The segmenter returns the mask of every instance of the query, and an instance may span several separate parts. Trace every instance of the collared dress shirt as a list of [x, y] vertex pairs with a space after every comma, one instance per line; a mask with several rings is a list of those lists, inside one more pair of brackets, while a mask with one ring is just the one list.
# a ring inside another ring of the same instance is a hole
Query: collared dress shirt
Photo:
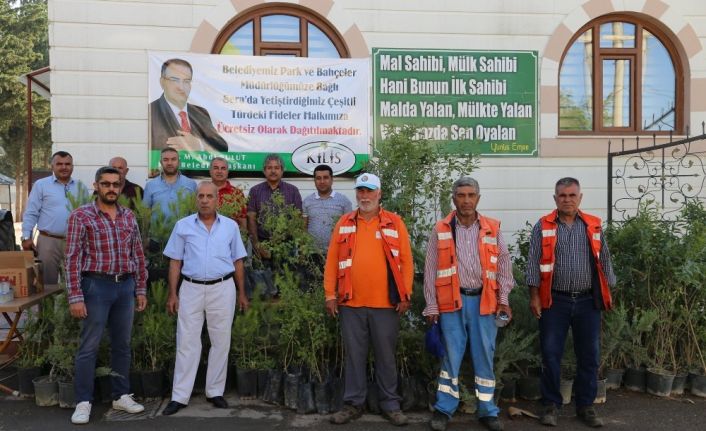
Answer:
[[196, 192], [196, 182], [178, 172], [177, 179], [174, 183], [169, 183], [164, 180], [163, 175], [154, 178], [146, 183], [143, 200], [144, 204], [151, 208], [158, 206], [165, 218], [172, 216], [172, 211], [168, 205], [172, 202], [176, 202], [180, 193], [183, 195]]
[[[592, 268], [591, 250], [586, 232], [586, 224], [578, 214], [572, 225], [564, 224], [557, 215], [557, 241], [555, 249], [555, 261], [552, 280], [552, 290], [563, 292], [586, 292], [592, 290]], [[541, 221], [536, 223], [532, 230], [526, 275], [526, 282], [528, 286], [539, 287], [540, 283], [539, 265], [542, 252], [542, 230]], [[600, 259], [609, 285], [614, 286], [616, 282], [609, 251], [603, 233], [601, 232], [601, 246]]]
[[197, 213], [178, 220], [174, 228], [164, 251], [164, 255], [171, 259], [183, 261], [181, 273], [188, 277], [201, 280], [213, 280], [224, 276], [234, 271], [234, 261], [244, 258], [247, 254], [244, 247], [237, 224], [230, 218], [217, 214], [210, 231], [199, 218]]
[[67, 223], [70, 212], [70, 202], [68, 198], [68, 193], [77, 198], [80, 190], [88, 191], [80, 181], [71, 178], [66, 185], [60, 182], [53, 175], [36, 181], [29, 196], [27, 206], [22, 219], [22, 237], [27, 238], [32, 237], [32, 232], [35, 226], [40, 230], [59, 236], [65, 236], [67, 231]]
[[333, 228], [342, 215], [352, 211], [352, 203], [345, 195], [332, 191], [328, 198], [321, 198], [318, 192], [315, 192], [305, 198], [302, 204], [304, 216], [308, 218], [308, 231], [314, 239], [317, 247], [325, 253], [327, 251]]
[[128, 209], [118, 205], [115, 220], [100, 210], [95, 201], [80, 207], [72, 212], [69, 217], [66, 249], [67, 287], [69, 303], [83, 302], [83, 294], [81, 290], [81, 272], [89, 271], [110, 274], [123, 274], [130, 273], [134, 275], [137, 295], [145, 295], [147, 274], [140, 231], [134, 214]]
[[302, 201], [300, 193], [297, 187], [281, 180], [277, 187], [273, 190], [266, 181], [256, 185], [250, 189], [248, 199], [247, 211], [256, 213], [258, 240], [265, 240], [269, 238], [268, 233], [262, 227], [264, 222], [261, 218], [264, 210], [271, 204], [271, 199], [274, 193], [278, 192], [282, 194], [286, 205], [292, 205], [301, 211], [302, 207]]
[[[461, 287], [472, 288], [483, 287], [478, 241], [480, 229], [478, 218], [471, 226], [464, 226], [456, 218], [456, 253], [458, 277]], [[438, 314], [438, 309], [435, 284], [437, 271], [438, 259], [437, 249], [438, 239], [436, 227], [434, 227], [430, 236], [427, 249], [424, 277], [424, 292], [426, 304], [423, 315], [431, 315]], [[507, 245], [501, 232], [498, 232], [498, 239], [497, 243], [499, 252], [497, 276], [498, 294], [498, 304], [509, 305], [509, 294], [514, 286], [514, 278], [512, 274], [512, 265]]]

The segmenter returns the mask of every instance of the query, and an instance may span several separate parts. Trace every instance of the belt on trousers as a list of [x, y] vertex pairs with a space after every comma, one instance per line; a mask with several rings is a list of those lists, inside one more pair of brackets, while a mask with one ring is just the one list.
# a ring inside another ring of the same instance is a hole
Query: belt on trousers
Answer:
[[554, 290], [552, 290], [552, 293], [555, 294], [572, 298], [573, 299], [592, 295], [592, 291], [591, 290], [585, 291], [580, 291], [566, 292]]
[[477, 296], [481, 294], [483, 288], [482, 287], [476, 288], [469, 288], [461, 287], [459, 292], [463, 295], [470, 296]]
[[96, 278], [108, 280], [112, 281], [116, 283], [121, 282], [127, 279], [133, 275], [132, 273], [112, 274], [90, 271], [84, 271], [86, 272], [81, 272], [81, 276], [85, 278]]
[[66, 237], [62, 235], [57, 235], [50, 233], [46, 231], [41, 230], [40, 229], [39, 234], [45, 236], [52, 238], [64, 240]]
[[182, 274], [183, 279], [189, 282], [197, 284], [207, 285], [211, 285], [222, 282], [229, 279], [233, 277], [234, 273], [235, 272], [230, 272], [232, 273], [227, 274], [220, 278], [209, 280], [200, 280], [189, 277]]

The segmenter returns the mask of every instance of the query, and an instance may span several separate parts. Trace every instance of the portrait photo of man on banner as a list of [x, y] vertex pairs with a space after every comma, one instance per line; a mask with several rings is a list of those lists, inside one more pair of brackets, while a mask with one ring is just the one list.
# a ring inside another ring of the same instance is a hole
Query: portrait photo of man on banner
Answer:
[[182, 169], [190, 173], [207, 175], [211, 158], [220, 156], [228, 160], [230, 172], [259, 172], [266, 154], [277, 153], [283, 158], [285, 171], [311, 174], [316, 165], [323, 163], [330, 164], [335, 174], [358, 170], [369, 157], [370, 89], [371, 72], [369, 59], [293, 58], [158, 52], [148, 54], [149, 72], [148, 98], [149, 102], [149, 170], [157, 171], [160, 151], [165, 148], [172, 148], [178, 151]]

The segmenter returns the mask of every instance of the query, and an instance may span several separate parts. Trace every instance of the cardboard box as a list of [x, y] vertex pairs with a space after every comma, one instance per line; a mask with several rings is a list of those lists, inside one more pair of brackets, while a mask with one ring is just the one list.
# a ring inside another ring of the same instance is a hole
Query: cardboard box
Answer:
[[33, 252], [29, 251], [24, 251], [20, 252], [0, 252], [0, 281], [8, 281], [13, 285], [14, 291], [14, 295], [16, 298], [29, 296], [39, 291], [43, 290], [43, 284], [41, 279], [38, 275], [38, 267], [35, 265]]

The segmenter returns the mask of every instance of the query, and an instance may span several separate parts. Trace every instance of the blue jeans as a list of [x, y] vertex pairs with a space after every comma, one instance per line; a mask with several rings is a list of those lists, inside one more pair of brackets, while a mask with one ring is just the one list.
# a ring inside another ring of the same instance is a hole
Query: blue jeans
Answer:
[[446, 355], [443, 359], [438, 382], [437, 399], [434, 409], [451, 417], [458, 407], [460, 396], [458, 382], [459, 369], [468, 343], [475, 376], [474, 380], [475, 394], [478, 400], [478, 417], [498, 416], [499, 410], [493, 400], [495, 381], [493, 366], [497, 328], [495, 324], [495, 315], [480, 315], [480, 296], [462, 296], [463, 305], [461, 310], [449, 313], [440, 313], [439, 320], [446, 349]]
[[552, 293], [552, 304], [550, 308], [542, 310], [542, 316], [539, 322], [542, 357], [542, 370], [541, 381], [542, 403], [546, 405], [553, 404], [559, 408], [562, 404], [562, 397], [560, 393], [561, 362], [568, 330], [571, 327], [577, 364], [577, 373], [574, 383], [576, 408], [592, 405], [596, 396], [600, 349], [599, 344], [601, 313], [594, 305], [593, 297], [589, 295], [573, 299], [567, 296]]
[[112, 393], [113, 399], [118, 399], [121, 395], [129, 393], [129, 371], [131, 359], [131, 352], [130, 345], [134, 311], [135, 293], [135, 282], [133, 277], [129, 277], [125, 280], [117, 283], [109, 280], [91, 277], [84, 277], [81, 282], [81, 287], [88, 316], [81, 323], [80, 345], [75, 362], [75, 393], [77, 402], [92, 401], [93, 396], [96, 360], [103, 332], [107, 324], [110, 338], [111, 362], [110, 366], [113, 373], [111, 377]]

